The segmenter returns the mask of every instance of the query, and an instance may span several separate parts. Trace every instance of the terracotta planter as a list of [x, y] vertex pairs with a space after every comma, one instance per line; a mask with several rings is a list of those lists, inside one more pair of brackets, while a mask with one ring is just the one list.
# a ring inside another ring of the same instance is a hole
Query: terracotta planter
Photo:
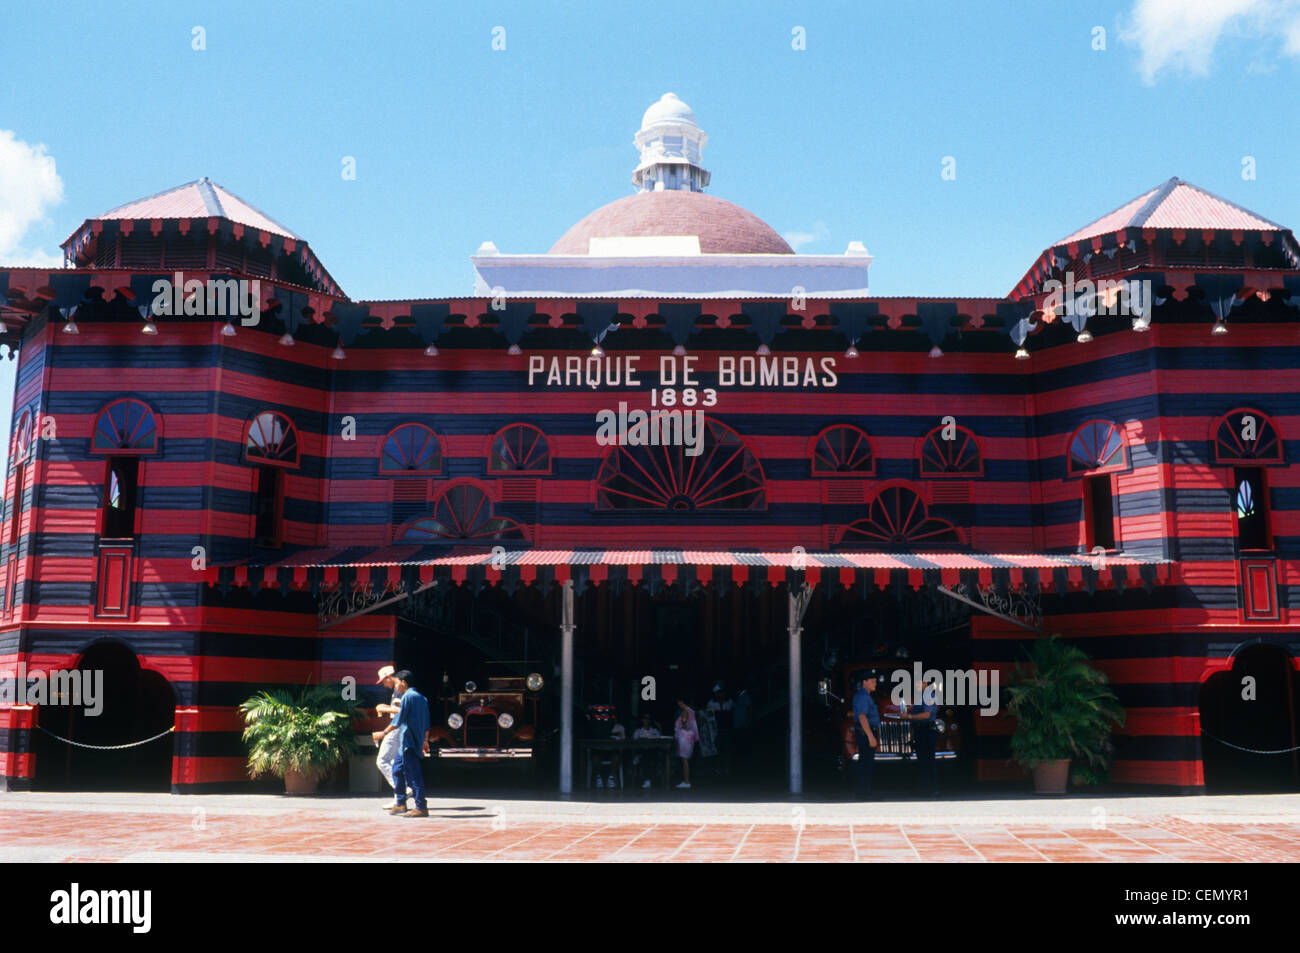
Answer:
[[318, 773], [301, 773], [290, 769], [284, 774], [285, 792], [289, 795], [311, 795], [315, 793], [320, 779]]
[[1032, 770], [1035, 793], [1041, 795], [1062, 795], [1066, 793], [1069, 778], [1070, 758], [1041, 762]]

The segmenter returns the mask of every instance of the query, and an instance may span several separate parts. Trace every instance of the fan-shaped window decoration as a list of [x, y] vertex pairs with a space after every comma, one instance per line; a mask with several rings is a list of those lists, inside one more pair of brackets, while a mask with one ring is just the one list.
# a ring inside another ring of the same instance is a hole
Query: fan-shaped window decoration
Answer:
[[95, 453], [111, 453], [115, 455], [142, 454], [152, 453], [157, 449], [158, 429], [156, 418], [151, 409], [141, 401], [134, 399], [123, 399], [111, 403], [100, 412], [95, 424], [92, 437], [91, 451]]
[[489, 473], [549, 473], [551, 468], [551, 456], [547, 439], [540, 429], [532, 425], [519, 423], [508, 426], [497, 435], [490, 448], [488, 469]]
[[653, 446], [615, 446], [604, 458], [597, 476], [597, 508], [601, 510], [665, 510], [679, 512], [699, 510], [760, 510], [766, 507], [765, 480], [759, 463], [733, 429], [706, 417], [700, 454], [689, 456], [685, 445]]
[[862, 429], [849, 425], [835, 425], [828, 428], [818, 435], [812, 451], [812, 471], [815, 476], [822, 477], [847, 476], [868, 476], [874, 474], [874, 457], [869, 437]]
[[965, 427], [935, 427], [923, 440], [919, 455], [921, 477], [969, 477], [982, 475], [982, 455], [974, 434]]
[[1102, 420], [1095, 420], [1084, 424], [1074, 432], [1069, 442], [1068, 473], [1074, 475], [1083, 473], [1123, 469], [1125, 465], [1124, 438], [1114, 423]]
[[923, 500], [915, 491], [904, 485], [884, 488], [870, 504], [867, 517], [846, 527], [841, 537], [840, 543], [869, 545], [877, 547], [908, 548], [916, 546], [961, 545], [961, 537], [954, 525], [945, 520], [929, 516]]
[[23, 462], [29, 457], [33, 444], [33, 413], [28, 409], [24, 409], [14, 425], [10, 451], [10, 461], [11, 465]]
[[246, 459], [250, 462], [291, 467], [297, 467], [299, 460], [299, 443], [296, 429], [290, 420], [280, 413], [267, 411], [257, 415], [249, 425], [246, 440]]
[[1225, 415], [1217, 421], [1214, 430], [1214, 451], [1216, 463], [1247, 463], [1258, 464], [1283, 462], [1282, 441], [1276, 427], [1266, 415], [1250, 408], [1240, 408]]
[[414, 473], [433, 474], [441, 471], [442, 461], [440, 442], [430, 428], [422, 424], [411, 423], [401, 425], [388, 434], [383, 443], [379, 473], [409, 476]]
[[399, 534], [399, 540], [406, 542], [437, 542], [451, 540], [480, 541], [525, 541], [526, 537], [521, 526], [514, 520], [493, 515], [491, 501], [480, 488], [469, 484], [460, 484], [447, 489], [436, 502], [433, 515], [420, 518], [408, 523]]

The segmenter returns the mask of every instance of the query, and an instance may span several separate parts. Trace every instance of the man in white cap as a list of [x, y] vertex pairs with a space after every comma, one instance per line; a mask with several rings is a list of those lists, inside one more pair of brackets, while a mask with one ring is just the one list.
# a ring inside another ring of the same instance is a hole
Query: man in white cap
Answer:
[[[380, 730], [371, 734], [379, 749], [376, 761], [379, 770], [389, 785], [393, 787], [393, 763], [399, 750], [401, 735], [397, 732], [387, 732]], [[380, 714], [390, 715], [390, 722], [399, 710], [400, 702], [400, 695], [396, 693], [396, 685], [393, 677], [395, 670], [393, 665], [385, 665], [378, 670], [378, 683], [393, 693], [390, 702], [376, 705], [376, 711]]]

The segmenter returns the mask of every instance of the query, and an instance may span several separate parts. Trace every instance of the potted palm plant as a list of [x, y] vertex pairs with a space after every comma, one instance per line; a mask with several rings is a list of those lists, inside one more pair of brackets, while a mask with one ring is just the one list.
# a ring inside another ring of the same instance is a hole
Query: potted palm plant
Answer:
[[1036, 794], [1065, 794], [1072, 764], [1076, 783], [1095, 784], [1105, 779], [1112, 752], [1111, 731], [1124, 723], [1124, 713], [1103, 672], [1093, 666], [1084, 651], [1062, 640], [1058, 634], [1034, 642], [1029, 651], [1029, 666], [1017, 665], [1010, 678], [1006, 707], [1017, 723], [1011, 742], [1012, 757], [1033, 774]]
[[287, 794], [312, 794], [325, 774], [344, 760], [355, 748], [355, 737], [350, 727], [357, 705], [342, 698], [339, 686], [305, 686], [295, 696], [287, 690], [261, 691], [239, 705], [245, 724], [243, 739], [249, 746], [248, 767], [253, 778], [269, 775], [284, 779]]

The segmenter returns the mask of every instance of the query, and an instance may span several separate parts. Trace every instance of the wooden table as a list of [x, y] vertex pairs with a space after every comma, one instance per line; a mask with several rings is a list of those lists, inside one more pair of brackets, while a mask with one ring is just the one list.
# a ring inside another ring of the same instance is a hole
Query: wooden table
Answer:
[[624, 766], [626, 753], [660, 753], [663, 757], [663, 776], [665, 789], [669, 788], [671, 773], [671, 760], [677, 745], [674, 737], [662, 737], [651, 739], [586, 739], [578, 741], [586, 753], [586, 785], [589, 790], [592, 786], [594, 766], [593, 752], [600, 751], [616, 752], [620, 753], [619, 764], [619, 786], [621, 790], [624, 786]]

